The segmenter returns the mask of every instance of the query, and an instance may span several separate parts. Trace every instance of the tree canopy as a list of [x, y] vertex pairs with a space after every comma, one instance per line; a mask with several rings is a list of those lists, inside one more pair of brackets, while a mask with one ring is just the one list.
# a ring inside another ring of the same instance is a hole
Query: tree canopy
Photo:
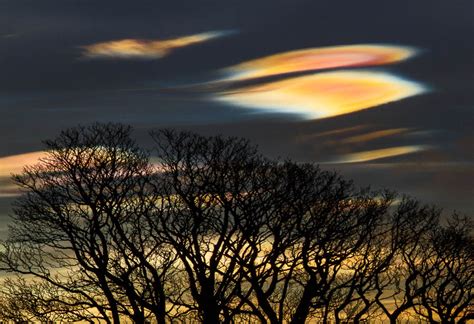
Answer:
[[147, 152], [133, 140], [131, 127], [118, 124], [96, 124], [65, 130], [54, 139], [45, 141], [47, 156], [12, 178], [23, 190], [15, 204], [9, 238], [1, 243], [0, 269], [9, 274], [0, 292], [0, 319], [19, 321], [103, 321], [116, 324], [122, 321], [166, 323], [197, 321], [205, 323], [259, 322], [263, 323], [358, 322], [379, 318], [395, 323], [404, 318], [446, 323], [465, 322], [474, 317], [474, 244], [471, 218], [454, 214], [445, 221], [437, 208], [391, 191], [359, 188], [335, 172], [326, 171], [313, 164], [268, 159], [260, 154], [257, 148], [245, 139], [219, 136], [205, 137], [193, 133], [162, 130], [150, 134], [155, 144], [153, 151]]

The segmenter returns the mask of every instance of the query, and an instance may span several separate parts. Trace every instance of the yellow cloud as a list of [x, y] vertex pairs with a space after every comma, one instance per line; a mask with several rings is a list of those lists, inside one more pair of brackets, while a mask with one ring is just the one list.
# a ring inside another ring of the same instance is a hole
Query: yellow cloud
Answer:
[[40, 152], [33, 152], [3, 157], [0, 157], [0, 197], [12, 197], [18, 195], [18, 187], [12, 182], [10, 178], [12, 174], [20, 174], [25, 166], [34, 164], [38, 162], [40, 158], [45, 157], [47, 153], [38, 151]]
[[208, 32], [164, 40], [153, 40], [127, 39], [103, 42], [81, 47], [83, 50], [83, 56], [89, 58], [107, 58], [130, 59], [157, 59], [168, 55], [173, 51], [179, 48], [196, 44], [211, 40], [224, 35], [226, 33], [216, 31], [214, 32]]
[[373, 150], [354, 153], [348, 154], [341, 159], [336, 162], [343, 163], [349, 163], [366, 162], [379, 159], [398, 156], [412, 153], [421, 151], [426, 148], [422, 146], [398, 146], [400, 147], [395, 147]]
[[0, 157], [0, 177], [9, 177], [13, 173], [20, 173], [25, 166], [34, 164], [38, 162], [40, 158], [45, 157], [47, 153], [40, 151], [36, 152], [33, 152], [3, 157]]
[[417, 83], [403, 79], [387, 73], [363, 71], [341, 71], [321, 73], [286, 79], [285, 80], [250, 86], [232, 91], [222, 92], [216, 95], [215, 100], [243, 107], [263, 109], [277, 112], [296, 113], [311, 119], [325, 118], [350, 113], [364, 109], [399, 100], [425, 92], [424, 87]]
[[416, 50], [408, 47], [383, 45], [349, 45], [345, 46], [337, 46], [321, 48], [312, 48], [281, 53], [245, 62], [241, 64], [223, 70], [229, 75], [223, 80], [240, 80], [264, 77], [288, 73], [343, 67], [356, 67], [388, 64], [404, 60], [409, 58], [416, 54]]

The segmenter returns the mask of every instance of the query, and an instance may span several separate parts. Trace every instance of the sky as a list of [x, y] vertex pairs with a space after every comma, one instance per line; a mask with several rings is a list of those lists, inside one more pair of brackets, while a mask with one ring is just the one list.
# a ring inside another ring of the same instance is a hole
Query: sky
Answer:
[[375, 1], [267, 0], [134, 1], [114, 0], [0, 0], [0, 238], [3, 234], [16, 192], [9, 181], [9, 175], [41, 156], [42, 140], [53, 137], [64, 128], [96, 122], [121, 122], [134, 126], [137, 140], [146, 147], [150, 144], [147, 134], [151, 129], [162, 128], [186, 129], [207, 135], [220, 134], [246, 137], [259, 146], [264, 155], [318, 163], [325, 169], [336, 170], [360, 185], [392, 189], [415, 196], [424, 202], [465, 213], [474, 213], [474, 41], [474, 2], [470, 0]]

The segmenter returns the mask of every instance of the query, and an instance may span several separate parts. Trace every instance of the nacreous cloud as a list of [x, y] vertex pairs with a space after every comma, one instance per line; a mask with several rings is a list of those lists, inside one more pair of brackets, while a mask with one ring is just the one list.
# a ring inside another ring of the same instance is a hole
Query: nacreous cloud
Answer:
[[22, 171], [25, 166], [34, 164], [38, 162], [40, 158], [46, 157], [46, 152], [37, 151], [39, 152], [34, 152], [21, 154], [12, 156], [0, 157], [0, 177], [9, 177], [13, 173], [18, 173], [22, 172]]
[[0, 197], [7, 197], [14, 196], [18, 194], [18, 189], [11, 180], [10, 178], [12, 174], [20, 174], [25, 166], [34, 164], [38, 162], [40, 158], [42, 158], [46, 156], [44, 152], [32, 152], [28, 153], [4, 157], [0, 157]]
[[341, 159], [334, 162], [343, 163], [355, 163], [372, 161], [381, 159], [386, 158], [399, 156], [417, 152], [427, 149], [423, 146], [401, 146], [397, 147], [393, 147], [373, 150], [354, 153], [348, 154]]
[[358, 70], [350, 71], [341, 70], [332, 72], [321, 73], [292, 78], [241, 88], [234, 91], [222, 92], [216, 95], [215, 100], [239, 106], [277, 112], [298, 114], [308, 119], [317, 119], [350, 113], [413, 96], [424, 92], [425, 88], [420, 84], [400, 78], [388, 73]]
[[382, 45], [347, 45], [322, 48], [312, 48], [281, 53], [245, 62], [235, 66], [230, 67], [224, 70], [227, 76], [223, 80], [229, 81], [265, 77], [287, 73], [345, 67], [355, 67], [379, 65], [383, 65], [405, 60], [416, 54], [416, 50], [409, 47]]
[[162, 40], [153, 40], [127, 39], [103, 42], [81, 47], [83, 50], [83, 57], [90, 58], [104, 58], [127, 59], [158, 59], [168, 55], [173, 51], [179, 48], [200, 43], [223, 36], [229, 33], [225, 31], [213, 31], [170, 39]]

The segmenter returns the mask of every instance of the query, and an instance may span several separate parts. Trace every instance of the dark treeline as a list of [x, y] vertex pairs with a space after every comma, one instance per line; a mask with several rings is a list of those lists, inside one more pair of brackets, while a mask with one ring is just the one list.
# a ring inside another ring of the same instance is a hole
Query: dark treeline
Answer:
[[46, 142], [47, 156], [36, 165], [28, 167], [13, 179], [23, 190], [16, 202], [9, 237], [0, 248], [0, 267], [7, 276], [0, 291], [0, 319], [16, 321], [80, 321], [182, 323], [250, 323], [361, 322], [379, 319], [395, 323], [403, 320], [451, 323], [473, 320], [474, 246], [471, 219], [454, 214], [440, 221], [440, 210], [394, 192], [360, 189], [334, 172], [324, 171], [313, 165], [264, 158], [248, 141], [239, 138], [205, 137], [186, 132], [158, 131], [151, 134], [155, 144], [153, 159], [131, 139], [131, 127], [111, 123], [65, 130], [56, 138]]

